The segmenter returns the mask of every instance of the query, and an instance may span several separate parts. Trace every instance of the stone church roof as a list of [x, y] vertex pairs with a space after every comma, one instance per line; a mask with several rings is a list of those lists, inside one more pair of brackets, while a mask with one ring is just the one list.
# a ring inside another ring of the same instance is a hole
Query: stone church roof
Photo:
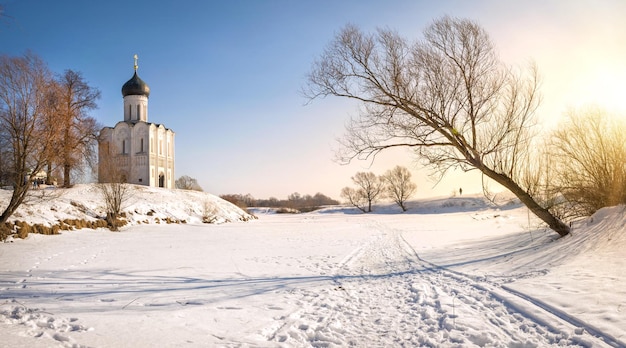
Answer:
[[133, 77], [124, 84], [122, 88], [122, 93], [123, 97], [130, 95], [142, 95], [148, 97], [150, 93], [150, 89], [148, 85], [138, 76], [136, 70]]

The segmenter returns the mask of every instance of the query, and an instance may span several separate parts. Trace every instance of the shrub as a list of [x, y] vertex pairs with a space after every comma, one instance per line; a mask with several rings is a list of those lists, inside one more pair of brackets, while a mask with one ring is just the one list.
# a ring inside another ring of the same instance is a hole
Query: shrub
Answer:
[[214, 223], [217, 219], [217, 214], [216, 216], [217, 211], [216, 207], [214, 205], [207, 201], [205, 201], [203, 205], [202, 218], [202, 222], [205, 223]]
[[296, 209], [283, 207], [276, 210], [276, 213], [281, 214], [297, 214], [301, 212], [297, 210]]
[[116, 231], [121, 227], [125, 226], [128, 222], [124, 219], [118, 218], [111, 218], [107, 219], [107, 227], [112, 231]]
[[0, 224], [0, 241], [4, 241], [11, 233], [12, 235], [12, 227], [11, 223], [2, 223], [4, 224]]
[[19, 221], [16, 224], [17, 228], [18, 228], [17, 232], [17, 236], [22, 239], [25, 239], [31, 231], [31, 227], [27, 223]]
[[42, 224], [36, 224], [32, 226], [32, 233], [40, 234], [45, 235], [53, 235], [53, 229], [49, 227]]

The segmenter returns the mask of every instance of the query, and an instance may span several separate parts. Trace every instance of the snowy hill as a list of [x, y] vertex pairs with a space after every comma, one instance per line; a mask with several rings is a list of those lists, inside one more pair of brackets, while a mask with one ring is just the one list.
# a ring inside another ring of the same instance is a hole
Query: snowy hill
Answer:
[[[231, 203], [209, 193], [185, 190], [173, 190], [135, 185], [130, 185], [130, 193], [127, 200], [122, 206], [129, 224], [152, 223], [169, 220], [174, 221], [184, 221], [188, 223], [200, 223], [206, 215], [215, 223], [219, 223], [239, 221], [247, 221], [253, 217]], [[98, 189], [94, 184], [86, 184], [67, 189], [53, 189], [33, 190], [30, 198], [15, 212], [10, 221], [24, 221], [30, 224], [41, 224], [49, 226], [66, 219], [93, 220], [105, 216], [104, 202]], [[10, 199], [10, 190], [0, 190], [0, 203]]]

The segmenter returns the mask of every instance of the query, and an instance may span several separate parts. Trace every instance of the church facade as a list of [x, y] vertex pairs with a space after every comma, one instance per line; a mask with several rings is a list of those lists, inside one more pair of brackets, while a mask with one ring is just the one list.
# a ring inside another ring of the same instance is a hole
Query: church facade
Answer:
[[99, 140], [99, 167], [98, 182], [105, 182], [118, 181], [141, 185], [168, 188], [175, 188], [174, 166], [175, 162], [174, 149], [174, 132], [163, 125], [148, 122], [148, 99], [150, 92], [150, 88], [137, 74], [137, 57], [135, 56], [134, 76], [122, 86], [124, 118], [113, 127], [105, 127], [100, 131]]

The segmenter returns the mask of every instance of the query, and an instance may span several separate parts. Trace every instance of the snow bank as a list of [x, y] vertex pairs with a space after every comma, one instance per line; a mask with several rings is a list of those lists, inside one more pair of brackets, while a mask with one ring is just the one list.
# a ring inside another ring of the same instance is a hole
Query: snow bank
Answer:
[[[213, 223], [220, 223], [250, 220], [253, 216], [230, 203], [214, 195], [204, 192], [184, 190], [174, 190], [136, 185], [129, 185], [130, 193], [122, 208], [127, 215], [127, 219], [130, 224], [149, 223], [161, 222], [168, 219], [196, 223], [202, 222], [204, 217], [210, 217]], [[32, 190], [30, 195], [23, 205], [13, 214], [9, 221], [23, 221], [33, 224], [37, 223], [49, 226], [65, 219], [79, 219], [92, 220], [106, 216], [103, 200], [99, 191], [95, 184], [86, 184], [67, 189], [59, 188], [50, 188], [39, 190]], [[7, 190], [0, 190], [0, 207], [4, 206], [10, 197], [11, 192]]]

